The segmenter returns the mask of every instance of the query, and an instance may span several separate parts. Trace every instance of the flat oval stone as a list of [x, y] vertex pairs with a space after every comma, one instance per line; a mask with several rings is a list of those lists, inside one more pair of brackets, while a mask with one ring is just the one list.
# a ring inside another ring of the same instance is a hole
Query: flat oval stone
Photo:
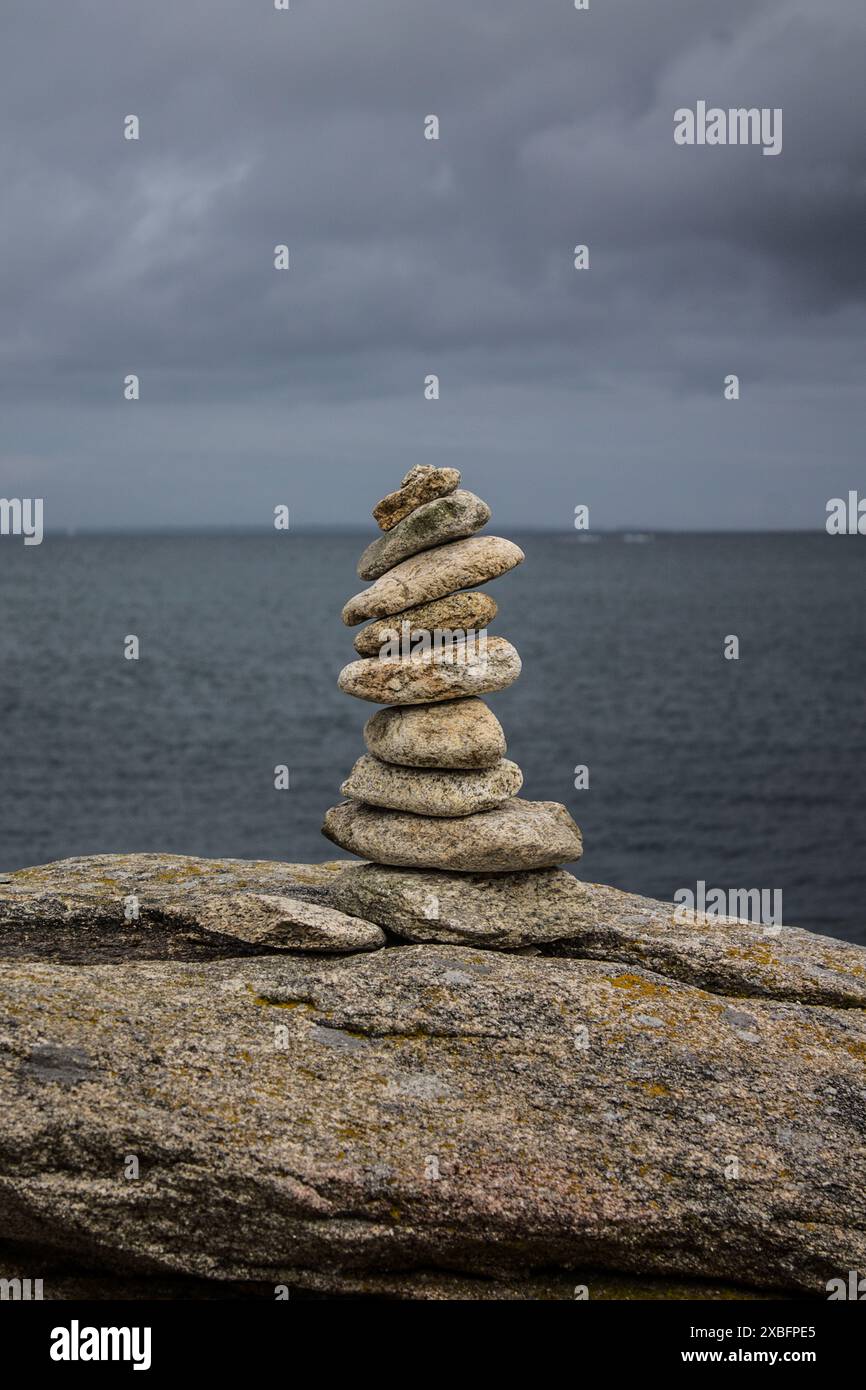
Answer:
[[443, 871], [389, 867], [373, 864], [351, 864], [336, 879], [330, 899], [341, 911], [376, 922], [402, 938], [417, 942], [438, 942], [505, 950], [579, 938], [593, 909], [592, 891], [565, 869], [554, 868], [507, 874], [450, 874]]
[[370, 580], [376, 579], [410, 556], [445, 543], [472, 535], [489, 521], [491, 514], [489, 506], [473, 493], [459, 489], [449, 495], [435, 499], [418, 507], [384, 535], [372, 542], [363, 553], [357, 567], [359, 578]]
[[502, 637], [488, 637], [482, 642], [457, 642], [446, 648], [397, 658], [364, 658], [351, 662], [340, 672], [338, 683], [343, 692], [361, 699], [382, 704], [412, 705], [479, 695], [502, 690], [511, 685], [520, 675], [521, 661], [516, 649]]
[[493, 598], [482, 592], [460, 592], [395, 614], [388, 618], [380, 619], [361, 629], [352, 640], [355, 650], [362, 656], [377, 655], [382, 647], [391, 640], [403, 641], [403, 623], [409, 623], [408, 642], [412, 642], [412, 634], [417, 632], [478, 631], [486, 629], [496, 616], [498, 606]]
[[390, 570], [367, 589], [352, 597], [343, 608], [343, 623], [349, 627], [368, 620], [390, 616], [403, 610], [489, 581], [511, 570], [525, 559], [523, 551], [509, 540], [494, 536], [480, 536], [451, 542], [411, 557]]
[[470, 872], [506, 872], [551, 867], [579, 859], [582, 853], [582, 834], [565, 807], [558, 803], [525, 801], [515, 798], [492, 810], [458, 818], [442, 818], [374, 808], [351, 800], [327, 811], [322, 834], [345, 850], [380, 864]]
[[341, 788], [342, 795], [371, 805], [431, 816], [448, 817], [463, 816], [490, 809], [515, 796], [523, 784], [522, 772], [515, 762], [504, 759], [489, 769], [456, 770], [411, 768], [390, 764], [368, 754], [359, 758]]
[[437, 497], [449, 494], [458, 487], [461, 475], [458, 470], [451, 468], [437, 468], [431, 465], [420, 465], [411, 469], [403, 478], [400, 489], [387, 495], [373, 509], [373, 516], [383, 531], [389, 531], [417, 507]]
[[385, 937], [378, 925], [321, 904], [269, 894], [243, 892], [204, 900], [200, 907], [200, 921], [209, 930], [252, 943], [280, 949], [308, 952], [349, 953], [380, 949], [385, 943]]
[[364, 729], [364, 737], [368, 750], [387, 762], [415, 767], [435, 767], [457, 769], [492, 767], [506, 753], [506, 739], [498, 719], [482, 700], [471, 698], [451, 702], [413, 706], [397, 706], [377, 711], [367, 722]]

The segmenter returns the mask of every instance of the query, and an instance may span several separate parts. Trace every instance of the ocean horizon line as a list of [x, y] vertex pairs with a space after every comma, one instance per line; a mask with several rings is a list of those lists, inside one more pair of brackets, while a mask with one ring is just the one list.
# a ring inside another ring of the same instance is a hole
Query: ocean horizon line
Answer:
[[[216, 523], [211, 526], [159, 525], [44, 528], [44, 539], [106, 538], [119, 537], [189, 537], [226, 536], [263, 537], [280, 534], [337, 536], [344, 535], [369, 536], [371, 528], [357, 525], [309, 523], [278, 532], [271, 526], [249, 525], [229, 525]], [[579, 543], [602, 537], [726, 536], [814, 536], [827, 534], [825, 527], [804, 528], [788, 527], [669, 527], [661, 528], [638, 524], [612, 528], [597, 527], [579, 532], [569, 527], [560, 528], [510, 523], [506, 521], [501, 524], [524, 535], [572, 537]]]

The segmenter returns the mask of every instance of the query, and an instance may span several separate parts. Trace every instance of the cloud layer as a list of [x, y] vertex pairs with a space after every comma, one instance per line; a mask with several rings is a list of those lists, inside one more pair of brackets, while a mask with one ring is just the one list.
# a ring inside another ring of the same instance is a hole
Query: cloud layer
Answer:
[[[498, 521], [567, 527], [575, 502], [588, 502], [595, 525], [820, 527], [827, 497], [866, 485], [862, 456], [863, 408], [866, 12], [859, 0], [700, 0], [595, 0], [581, 13], [564, 0], [295, 0], [287, 13], [262, 0], [94, 0], [72, 7], [16, 6], [4, 22], [2, 129], [3, 238], [0, 391], [5, 427], [0, 456], [0, 495], [44, 495], [49, 526], [263, 524], [275, 502], [287, 501], [301, 525], [358, 521], [412, 462], [454, 463], [494, 504]], [[684, 148], [673, 145], [673, 112], [696, 103], [783, 108], [784, 152], [769, 160], [757, 148]], [[441, 376], [441, 400], [425, 403], [421, 387], [428, 372]], [[122, 379], [138, 372], [143, 399], [123, 403]], [[724, 375], [741, 376], [740, 402], [722, 400]], [[273, 246], [290, 245], [291, 270], [273, 270]], [[590, 270], [573, 270], [574, 244], [590, 245]], [[140, 141], [122, 139], [126, 114], [140, 116]], [[427, 113], [441, 119], [439, 142], [422, 138]]]

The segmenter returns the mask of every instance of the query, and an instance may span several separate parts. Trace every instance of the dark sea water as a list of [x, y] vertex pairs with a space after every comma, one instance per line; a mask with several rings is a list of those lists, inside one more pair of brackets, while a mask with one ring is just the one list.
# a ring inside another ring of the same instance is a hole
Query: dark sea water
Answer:
[[[866, 889], [866, 541], [817, 535], [657, 537], [652, 544], [626, 544], [617, 536], [582, 545], [573, 534], [520, 536], [527, 563], [490, 587], [501, 607], [492, 631], [515, 641], [525, 664], [519, 684], [491, 700], [525, 775], [524, 796], [565, 802], [585, 831], [580, 876], [665, 898], [702, 880], [711, 887], [782, 889], [785, 921], [864, 942]], [[326, 859], [340, 853], [319, 835], [321, 817], [362, 747], [361, 728], [373, 708], [339, 693], [335, 675], [355, 654], [339, 615], [345, 597], [362, 587], [353, 567], [369, 536], [48, 537], [40, 548], [0, 538], [0, 870], [86, 853], [148, 851], [299, 860]], [[141, 660], [123, 659], [125, 635], [140, 637]], [[273, 789], [276, 764], [290, 767], [291, 790]], [[740, 637], [740, 661], [722, 658], [727, 634]], [[590, 767], [589, 790], [573, 789], [576, 764]]]

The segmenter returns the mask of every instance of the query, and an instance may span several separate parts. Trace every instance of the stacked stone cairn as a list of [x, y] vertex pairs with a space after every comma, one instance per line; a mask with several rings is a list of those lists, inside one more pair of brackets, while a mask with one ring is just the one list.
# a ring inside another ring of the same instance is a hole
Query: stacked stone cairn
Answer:
[[497, 602], [476, 587], [507, 573], [525, 559], [522, 550], [505, 538], [476, 534], [490, 519], [490, 509], [480, 498], [460, 488], [457, 469], [424, 466], [411, 469], [398, 489], [379, 502], [372, 512], [383, 533], [366, 548], [357, 568], [360, 577], [373, 583], [346, 603], [341, 617], [348, 627], [365, 623], [353, 641], [360, 658], [344, 667], [337, 683], [346, 694], [385, 706], [366, 722], [364, 737], [368, 752], [358, 760], [340, 789], [347, 800], [327, 812], [322, 833], [334, 843], [372, 863], [407, 870], [437, 870], [449, 874], [498, 874], [541, 870], [577, 860], [583, 851], [580, 832], [564, 805], [520, 799], [523, 774], [507, 757], [503, 728], [481, 696], [508, 688], [519, 676], [522, 664], [515, 648], [502, 637], [487, 635], [487, 627], [497, 614]]

